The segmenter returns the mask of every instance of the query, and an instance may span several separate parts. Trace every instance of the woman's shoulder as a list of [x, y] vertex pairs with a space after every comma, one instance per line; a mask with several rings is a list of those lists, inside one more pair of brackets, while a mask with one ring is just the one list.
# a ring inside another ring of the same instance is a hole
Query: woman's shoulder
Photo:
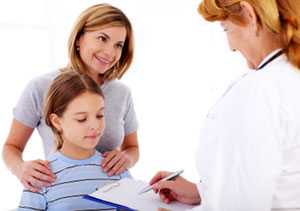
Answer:
[[27, 85], [27, 89], [31, 90], [35, 92], [40, 92], [42, 93], [46, 91], [54, 79], [60, 72], [61, 71], [55, 70], [57, 71], [53, 71], [39, 75], [33, 78], [29, 81]]
[[59, 71], [53, 71], [45, 74], [40, 75], [33, 78], [29, 81], [23, 90], [22, 95], [22, 105], [23, 107], [23, 103], [28, 104], [28, 99], [31, 99], [31, 102], [33, 102], [36, 104], [40, 105], [40, 102], [43, 101], [43, 98], [49, 87], [54, 78], [59, 74]]
[[131, 91], [129, 87], [124, 83], [119, 80], [117, 80], [116, 79], [104, 83], [101, 87], [101, 88], [105, 94], [108, 93], [114, 93], [112, 94], [119, 93], [126, 94], [126, 95], [131, 93]]
[[117, 79], [112, 80], [104, 83], [106, 84], [102, 85], [105, 87], [109, 87], [117, 89], [129, 89], [129, 88], [126, 84], [121, 81]]
[[36, 85], [45, 86], [43, 85], [51, 83], [54, 79], [60, 72], [59, 70], [55, 70], [55, 71], [48, 72], [37, 76], [35, 78], [31, 79], [30, 83], [32, 83]]

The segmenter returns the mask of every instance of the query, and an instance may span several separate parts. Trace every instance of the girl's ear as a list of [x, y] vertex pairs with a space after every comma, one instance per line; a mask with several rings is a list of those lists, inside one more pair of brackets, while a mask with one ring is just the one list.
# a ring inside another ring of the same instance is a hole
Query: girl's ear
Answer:
[[256, 34], [254, 35], [258, 35], [259, 27], [260, 26], [259, 24], [255, 10], [251, 4], [246, 1], [242, 1], [241, 0], [240, 5], [242, 9], [244, 20], [246, 23], [246, 24], [250, 26], [252, 31]]
[[51, 114], [50, 114], [49, 118], [51, 123], [55, 128], [57, 131], [61, 133], [62, 132], [61, 121], [60, 117], [54, 113], [53, 113]]

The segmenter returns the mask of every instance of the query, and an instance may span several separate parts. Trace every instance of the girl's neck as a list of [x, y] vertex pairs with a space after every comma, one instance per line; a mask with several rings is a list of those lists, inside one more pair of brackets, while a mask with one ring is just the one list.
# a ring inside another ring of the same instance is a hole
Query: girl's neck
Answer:
[[89, 149], [91, 150], [85, 149], [83, 149], [78, 147], [66, 146], [64, 143], [62, 147], [59, 151], [65, 156], [75, 160], [82, 160], [87, 159], [94, 155], [95, 153], [95, 149]]

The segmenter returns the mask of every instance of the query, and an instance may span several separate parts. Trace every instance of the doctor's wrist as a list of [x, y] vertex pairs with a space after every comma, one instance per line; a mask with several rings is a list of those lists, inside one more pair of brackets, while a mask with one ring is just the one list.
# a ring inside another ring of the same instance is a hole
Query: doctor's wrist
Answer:
[[192, 204], [197, 205], [201, 204], [201, 199], [200, 194], [198, 190], [197, 185], [194, 183], [192, 183], [191, 190], [191, 196], [192, 196], [191, 198]]

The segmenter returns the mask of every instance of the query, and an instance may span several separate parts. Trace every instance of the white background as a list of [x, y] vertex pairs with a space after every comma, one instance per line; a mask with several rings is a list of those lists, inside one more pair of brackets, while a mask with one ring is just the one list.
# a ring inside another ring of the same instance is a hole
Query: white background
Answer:
[[[173, 171], [183, 168], [185, 171], [184, 176], [197, 183], [198, 177], [195, 162], [196, 151], [199, 133], [207, 112], [229, 83], [246, 70], [246, 65], [241, 56], [236, 53], [232, 53], [228, 47], [225, 35], [218, 23], [211, 24], [206, 22], [198, 15], [197, 10], [199, 0], [177, 0], [173, 1], [151, 0], [113, 0], [105, 2], [118, 7], [124, 11], [132, 22], [135, 34], [135, 56], [133, 64], [122, 80], [131, 88], [139, 121], [139, 140], [141, 156], [138, 163], [131, 171], [134, 177], [148, 181], [155, 172], [162, 169]], [[0, 105], [1, 117], [0, 138], [2, 151], [2, 146], [7, 136], [12, 118], [12, 110], [26, 84], [34, 77], [56, 69], [65, 65], [67, 61], [67, 39], [73, 23], [81, 11], [89, 6], [102, 1], [88, 0], [0, 0], [0, 60], [1, 74], [0, 81], [1, 101]], [[6, 169], [1, 159], [0, 166], [0, 193], [1, 199], [0, 210], [7, 210], [17, 207], [22, 189], [21, 183]], [[24, 159], [44, 158], [40, 137], [35, 133], [27, 145]]]

